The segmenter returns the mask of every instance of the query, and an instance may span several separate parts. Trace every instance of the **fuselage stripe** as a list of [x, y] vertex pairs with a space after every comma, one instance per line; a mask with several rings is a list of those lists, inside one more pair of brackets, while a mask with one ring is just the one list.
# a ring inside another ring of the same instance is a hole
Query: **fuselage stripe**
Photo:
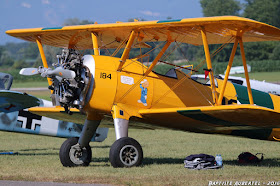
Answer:
[[[273, 101], [272, 101], [271, 97], [268, 93], [260, 91], [253, 89], [252, 90], [254, 104], [272, 109], [274, 109]], [[247, 90], [247, 87], [243, 86], [233, 83], [234, 86], [236, 90], [237, 96], [238, 101], [242, 104], [250, 104], [249, 101]]]

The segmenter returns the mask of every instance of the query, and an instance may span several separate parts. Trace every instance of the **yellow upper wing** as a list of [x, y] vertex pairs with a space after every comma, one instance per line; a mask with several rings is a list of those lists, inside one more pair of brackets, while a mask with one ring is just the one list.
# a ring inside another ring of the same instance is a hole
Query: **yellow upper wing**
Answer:
[[203, 27], [207, 33], [208, 40], [209, 44], [213, 44], [226, 43], [233, 36], [243, 34], [243, 41], [246, 42], [261, 41], [280, 40], [280, 31], [278, 28], [259, 22], [249, 19], [232, 16], [222, 16], [220, 17], [215, 17], [193, 18], [175, 20], [159, 21], [130, 22], [124, 23], [100, 24], [70, 26], [51, 28], [39, 28], [25, 29], [9, 30], [6, 33], [12, 36], [28, 41], [35, 42], [38, 37], [40, 38], [43, 44], [59, 47], [83, 49], [88, 49], [92, 48], [91, 32], [93, 32], [98, 35], [99, 46], [105, 48], [117, 48], [122, 41], [126, 40], [132, 30], [134, 30], [138, 33], [137, 42], [141, 45], [134, 44], [134, 48], [145, 45], [145, 42], [154, 41], [166, 41], [168, 38], [174, 40], [195, 45], [202, 45], [201, 32], [201, 28]]

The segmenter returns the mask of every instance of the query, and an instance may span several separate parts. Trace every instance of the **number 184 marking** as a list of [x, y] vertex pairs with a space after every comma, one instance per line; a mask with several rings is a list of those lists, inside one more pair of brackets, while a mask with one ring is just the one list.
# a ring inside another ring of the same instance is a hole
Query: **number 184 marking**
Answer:
[[100, 74], [100, 78], [105, 79], [107, 78], [111, 79], [111, 74], [106, 74], [108, 73], [101, 72]]

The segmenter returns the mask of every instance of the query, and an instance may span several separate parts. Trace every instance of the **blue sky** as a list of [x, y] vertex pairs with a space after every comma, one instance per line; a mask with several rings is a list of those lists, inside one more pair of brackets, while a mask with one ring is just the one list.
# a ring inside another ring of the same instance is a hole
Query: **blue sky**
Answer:
[[112, 23], [118, 21], [126, 21], [130, 18], [134, 18], [138, 17], [143, 18], [146, 20], [165, 20], [169, 15], [173, 19], [199, 17], [203, 17], [202, 10], [200, 6], [199, 0], [140, 0], [136, 1], [132, 0], [84, 0], [6, 0], [1, 0], [0, 5], [0, 15], [1, 19], [0, 30], [0, 46], [8, 42], [20, 42], [20, 40], [11, 37], [5, 34], [6, 30], [21, 28], [50, 27], [61, 26], [66, 18], [78, 18], [81, 20], [88, 20], [100, 23]]

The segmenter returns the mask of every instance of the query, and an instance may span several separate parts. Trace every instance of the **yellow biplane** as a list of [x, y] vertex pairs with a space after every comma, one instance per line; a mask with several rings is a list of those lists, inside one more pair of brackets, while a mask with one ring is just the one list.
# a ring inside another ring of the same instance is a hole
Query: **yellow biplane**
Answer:
[[[89, 143], [96, 130], [100, 125], [101, 120], [113, 118], [116, 136], [116, 140], [111, 147], [109, 158], [113, 167], [128, 167], [137, 166], [142, 163], [143, 153], [141, 146], [136, 140], [128, 137], [128, 126], [136, 128], [149, 129], [166, 128], [194, 132], [224, 134], [267, 140], [276, 140], [280, 138], [280, 97], [270, 94], [251, 89], [248, 75], [243, 42], [272, 41], [280, 40], [280, 29], [266, 24], [249, 19], [232, 16], [193, 18], [176, 20], [82, 25], [51, 28], [40, 28], [9, 30], [6, 34], [28, 41], [37, 43], [39, 48], [44, 67], [22, 69], [20, 73], [24, 75], [40, 74], [48, 79], [53, 103], [57, 106], [52, 108], [43, 108], [37, 107], [29, 109], [33, 113], [62, 120], [84, 123], [85, 126], [79, 139], [71, 138], [62, 144], [59, 155], [63, 166], [69, 166], [88, 165], [91, 160], [91, 150]], [[209, 76], [210, 84], [202, 84], [191, 79], [189, 74], [184, 73], [180, 68], [173, 68], [164, 75], [156, 73], [152, 70], [173, 42], [187, 43], [194, 45], [203, 45]], [[224, 44], [234, 42], [224, 80], [215, 79], [208, 44]], [[241, 53], [247, 84], [247, 88], [227, 81], [238, 45]], [[144, 66], [140, 59], [147, 54], [142, 54], [136, 58], [128, 58], [132, 48], [150, 48], [149, 42], [163, 44], [158, 54], [151, 62], [150, 66]], [[57, 56], [58, 62], [53, 64], [53, 68], [49, 68], [43, 50], [42, 44], [63, 48], [62, 54]], [[111, 56], [100, 55], [100, 49], [117, 49]], [[81, 55], [79, 50], [90, 49], [94, 50], [94, 55]], [[121, 57], [114, 57], [119, 50], [123, 49]]]

